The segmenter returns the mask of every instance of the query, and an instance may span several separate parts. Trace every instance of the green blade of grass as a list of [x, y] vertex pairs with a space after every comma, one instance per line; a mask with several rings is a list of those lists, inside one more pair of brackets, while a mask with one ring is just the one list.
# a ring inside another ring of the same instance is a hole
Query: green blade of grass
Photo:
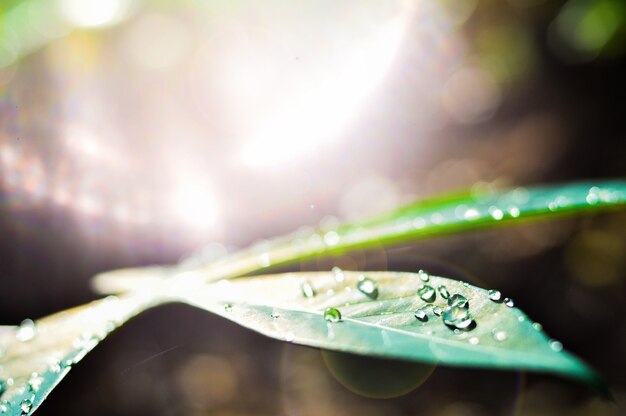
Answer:
[[202, 267], [189, 268], [183, 265], [169, 269], [128, 269], [104, 273], [94, 278], [94, 286], [100, 293], [115, 293], [135, 289], [154, 281], [155, 275], [168, 276], [190, 271], [200, 279], [207, 282], [240, 276], [315, 257], [342, 253], [352, 249], [383, 245], [387, 246], [450, 234], [492, 227], [510, 225], [533, 220], [547, 219], [565, 215], [586, 214], [623, 206], [626, 202], [626, 181], [606, 181], [511, 189], [497, 192], [458, 194], [417, 202], [364, 222], [341, 225], [334, 229], [310, 231], [283, 236], [223, 258]]

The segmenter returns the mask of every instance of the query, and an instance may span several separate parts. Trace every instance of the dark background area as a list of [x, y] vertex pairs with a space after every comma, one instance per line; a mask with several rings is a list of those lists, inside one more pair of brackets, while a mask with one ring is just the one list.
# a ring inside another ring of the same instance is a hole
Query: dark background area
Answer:
[[[258, 173], [228, 160], [240, 142], [230, 138], [226, 123], [189, 115], [202, 128], [198, 137], [175, 138], [166, 146], [185, 148], [209, 168], [223, 203], [218, 228], [205, 230], [160, 220], [170, 189], [163, 186], [162, 160], [152, 140], [151, 114], [145, 101], [171, 99], [183, 115], [190, 112], [184, 104], [193, 101], [193, 88], [175, 89], [181, 73], [187, 75], [185, 62], [172, 71], [147, 76], [127, 70], [125, 61], [114, 54], [124, 32], [142, 13], [159, 12], [198, 26], [205, 16], [188, 2], [178, 8], [161, 2], [144, 4], [136, 16], [104, 31], [78, 31], [21, 59], [0, 82], [0, 145], [16, 149], [23, 159], [18, 165], [0, 164], [0, 321], [14, 326], [27, 317], [36, 318], [98, 298], [90, 287], [90, 276], [109, 269], [174, 262], [203, 244], [216, 241], [231, 249], [317, 223], [328, 215], [345, 216], [344, 196], [366, 182], [364, 203], [376, 205], [381, 193], [396, 195], [395, 201], [482, 184], [501, 187], [626, 177], [626, 65], [621, 25], [611, 44], [591, 58], [568, 59], [548, 42], [551, 25], [567, 2], [482, 2], [455, 31], [468, 45], [463, 59], [470, 61], [522, 47], [518, 40], [487, 53], [481, 45], [489, 28], [514, 27], [533, 48], [524, 71], [498, 82], [502, 99], [483, 120], [461, 121], [439, 106], [439, 96], [424, 98], [422, 64], [440, 64], [447, 75], [447, 48], [418, 49], [425, 20], [415, 14], [383, 86], [377, 88], [339, 143], [300, 162], [286, 162], [277, 170]], [[384, 415], [617, 415], [626, 408], [626, 322], [623, 314], [626, 291], [626, 213], [614, 212], [446, 237], [373, 253], [359, 253], [357, 265], [368, 270], [416, 271], [420, 268], [487, 287], [498, 287], [567, 349], [594, 366], [612, 388], [618, 404], [607, 403], [587, 387], [546, 375], [438, 367], [417, 390], [396, 399], [376, 400], [354, 394], [334, 380], [318, 350], [280, 343], [185, 305], [167, 305], [144, 313], [111, 335], [74, 369], [38, 411], [42, 415]], [[73, 123], [92, 105], [96, 114], [108, 114], [94, 123], [98, 135], [115, 134], [133, 165], [124, 171], [70, 158], [62, 149], [63, 123]], [[56, 178], [60, 170], [73, 191], [102, 196], [104, 214], [86, 216], [66, 205], [49, 203], [36, 178]], [[111, 219], [115, 201], [144, 191], [152, 220], [131, 225]], [[97, 42], [96, 57], [58, 63], [55, 56], [82, 43]], [[298, 264], [289, 270], [311, 270], [332, 267], [332, 261]], [[76, 184], [87, 171], [97, 172], [86, 186]], [[470, 87], [461, 104], [471, 107], [474, 101]], [[32, 159], [39, 159], [41, 174], [34, 174]], [[154, 88], [168, 89], [156, 96]]]

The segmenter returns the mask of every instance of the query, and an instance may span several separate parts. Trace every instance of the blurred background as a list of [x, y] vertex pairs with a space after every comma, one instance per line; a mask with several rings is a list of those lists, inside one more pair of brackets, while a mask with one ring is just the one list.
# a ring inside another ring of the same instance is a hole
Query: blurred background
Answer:
[[[306, 226], [361, 218], [423, 196], [473, 187], [494, 188], [626, 176], [626, 3], [622, 0], [300, 0], [2, 0], [0, 10], [0, 323], [15, 324], [98, 298], [90, 289], [90, 276], [106, 269], [176, 262], [193, 252], [205, 258]], [[314, 349], [279, 343], [185, 305], [169, 305], [147, 312], [118, 330], [74, 369], [38, 412], [42, 415], [446, 415], [623, 415], [626, 396], [626, 323], [623, 305], [626, 288], [626, 213], [607, 214], [499, 229], [296, 265], [288, 270], [326, 270], [335, 265], [360, 269], [414, 271], [420, 268], [501, 290], [567, 348], [593, 365], [613, 388], [618, 404], [607, 403], [585, 387], [549, 376], [479, 370], [411, 367], [405, 387], [389, 394], [399, 397], [376, 401], [376, 391], [361, 392], [346, 375], [381, 364], [341, 357], [334, 360]], [[384, 381], [386, 376], [367, 372], [361, 377]]]

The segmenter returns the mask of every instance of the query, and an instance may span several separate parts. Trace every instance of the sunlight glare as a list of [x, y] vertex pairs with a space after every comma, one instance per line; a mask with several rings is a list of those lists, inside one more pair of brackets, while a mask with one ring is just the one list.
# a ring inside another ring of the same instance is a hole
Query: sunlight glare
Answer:
[[393, 61], [406, 28], [406, 16], [401, 16], [390, 21], [362, 43], [343, 61], [323, 66], [326, 72], [322, 83], [294, 98], [279, 111], [270, 116], [251, 137], [241, 156], [246, 164], [257, 167], [267, 167], [283, 162], [310, 152], [320, 151], [323, 146], [338, 138], [357, 113], [368, 97], [384, 78]]
[[174, 190], [172, 198], [172, 208], [177, 220], [189, 226], [196, 227], [202, 232], [214, 226], [217, 216], [217, 206], [215, 202], [214, 194], [207, 185], [198, 181], [188, 180], [180, 181], [178, 188]]
[[68, 22], [80, 27], [102, 27], [111, 25], [119, 22], [127, 14], [129, 7], [129, 0], [61, 0], [60, 5], [61, 12]]

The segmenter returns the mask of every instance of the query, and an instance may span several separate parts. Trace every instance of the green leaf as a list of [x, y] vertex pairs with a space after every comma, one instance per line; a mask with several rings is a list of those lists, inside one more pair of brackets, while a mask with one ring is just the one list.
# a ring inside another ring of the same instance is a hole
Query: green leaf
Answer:
[[[626, 182], [616, 181], [518, 189], [503, 192], [462, 194], [419, 202], [359, 224], [346, 224], [335, 228], [294, 234], [267, 242], [203, 266], [184, 264], [174, 266], [119, 270], [98, 275], [93, 284], [102, 293], [133, 292], [116, 298], [102, 300], [39, 320], [32, 339], [23, 335], [33, 328], [4, 327], [0, 329], [0, 387], [2, 392], [0, 411], [15, 416], [36, 409], [67, 372], [113, 328], [147, 308], [171, 301], [184, 301], [216, 313], [271, 337], [322, 348], [359, 354], [459, 366], [518, 369], [556, 373], [600, 386], [599, 378], [582, 362], [566, 352], [553, 350], [546, 335], [534, 329], [530, 320], [518, 310], [489, 300], [484, 290], [447, 279], [432, 276], [429, 283], [433, 288], [444, 284], [452, 294], [463, 294], [468, 299], [475, 326], [457, 334], [431, 313], [425, 323], [414, 317], [414, 312], [425, 303], [416, 294], [421, 281], [413, 274], [371, 272], [366, 275], [376, 281], [377, 294], [357, 290], [357, 272], [344, 272], [344, 281], [338, 282], [335, 273], [318, 273], [223, 280], [308, 258], [339, 253], [376, 244], [390, 245], [440, 235], [558, 215], [595, 211], [623, 205], [626, 201]], [[343, 317], [340, 322], [329, 322], [323, 318], [324, 309], [335, 307]], [[315, 296], [303, 297], [303, 279], [307, 279]], [[436, 305], [443, 309], [446, 303], [437, 295]]]
[[21, 415], [28, 414], [38, 408], [52, 390], [70, 370], [72, 366], [78, 362], [114, 329], [145, 309], [162, 301], [144, 293], [117, 297], [111, 296], [82, 306], [60, 312], [33, 322], [29, 320], [24, 321], [21, 326], [0, 326], [0, 414], [13, 415]]
[[[599, 377], [583, 362], [563, 350], [560, 343], [548, 338], [539, 325], [502, 297], [495, 301], [490, 299], [488, 291], [465, 283], [424, 273], [374, 272], [352, 272], [335, 270], [335, 272], [295, 273], [229, 280], [194, 288], [180, 294], [185, 302], [220, 315], [232, 321], [272, 338], [320, 348], [370, 356], [417, 361], [450, 366], [477, 367], [496, 369], [518, 369], [557, 374], [602, 387]], [[459, 294], [467, 300], [467, 305], [449, 306]], [[441, 317], [433, 311], [441, 309]], [[448, 299], [443, 297], [447, 289]]]
[[94, 278], [94, 286], [100, 293], [117, 293], [149, 286], [160, 276], [164, 277], [187, 271], [193, 272], [198, 278], [207, 282], [235, 277], [310, 258], [342, 253], [357, 248], [365, 248], [381, 244], [386, 246], [456, 233], [566, 215], [589, 213], [625, 206], [626, 200], [626, 181], [607, 181], [603, 182], [589, 182], [540, 187], [520, 188], [497, 192], [462, 193], [417, 202], [365, 222], [341, 225], [334, 229], [303, 231], [260, 243], [250, 248], [203, 265], [200, 258], [174, 268], [128, 269], [104, 273]]

